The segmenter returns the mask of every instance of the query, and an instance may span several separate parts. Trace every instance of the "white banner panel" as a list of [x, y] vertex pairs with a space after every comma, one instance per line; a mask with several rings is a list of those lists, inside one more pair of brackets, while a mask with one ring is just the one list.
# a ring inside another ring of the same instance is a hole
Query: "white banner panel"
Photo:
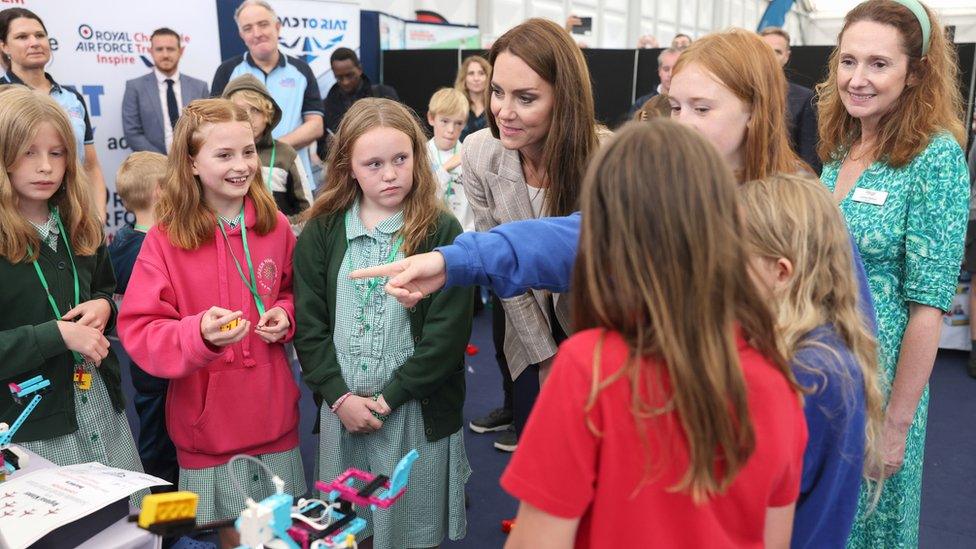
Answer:
[[405, 49], [476, 49], [481, 47], [480, 38], [480, 31], [479, 27], [460, 26], [443, 24], [423, 23], [408, 20], [405, 24]]
[[186, 50], [180, 64], [180, 72], [209, 82], [221, 60], [215, 3], [196, 0], [167, 0], [166, 4], [151, 2], [121, 2], [113, 0], [24, 0], [17, 5], [28, 8], [42, 18], [50, 36], [52, 45], [52, 61], [46, 69], [58, 83], [75, 88], [82, 94], [86, 102], [94, 131], [96, 150], [111, 194], [107, 214], [107, 233], [112, 234], [127, 221], [135, 220], [122, 207], [114, 191], [116, 170], [130, 152], [123, 136], [121, 113], [122, 100], [126, 81], [145, 74], [152, 69], [149, 37], [154, 29], [167, 26], [182, 34]]
[[335, 48], [346, 47], [359, 53], [360, 45], [360, 9], [358, 3], [314, 0], [275, 0], [270, 2], [277, 14], [282, 25], [279, 38], [281, 49], [287, 54], [301, 59], [308, 63], [317, 79], [321, 94], [324, 98], [335, 82], [330, 63], [330, 57]]

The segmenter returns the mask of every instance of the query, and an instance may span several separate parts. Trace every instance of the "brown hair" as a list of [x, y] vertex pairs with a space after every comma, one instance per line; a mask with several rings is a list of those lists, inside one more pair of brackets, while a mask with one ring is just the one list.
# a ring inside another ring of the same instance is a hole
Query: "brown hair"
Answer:
[[125, 207], [130, 210], [144, 210], [152, 207], [154, 202], [154, 194], [164, 178], [167, 167], [167, 156], [158, 153], [147, 151], [140, 151], [130, 154], [120, 166], [116, 176], [116, 190]]
[[[41, 124], [50, 123], [60, 137], [64, 150], [66, 169], [59, 188], [48, 201], [49, 205], [56, 206], [70, 238], [72, 251], [79, 256], [93, 255], [103, 240], [102, 228], [96, 213], [89, 183], [79, 162], [77, 145], [71, 125], [63, 108], [47, 95], [35, 92], [24, 86], [4, 86], [0, 91], [0, 150], [0, 163], [6, 167], [14, 168], [35, 139]], [[36, 260], [40, 250], [40, 239], [36, 230], [20, 213], [18, 207], [19, 197], [13, 187], [6, 169], [0, 169], [0, 256], [13, 263]]]
[[275, 107], [271, 99], [255, 90], [246, 88], [241, 88], [224, 97], [232, 101], [236, 98], [238, 98], [249, 106], [261, 112], [266, 117], [266, 125], [270, 127], [273, 123], [275, 114]]
[[792, 148], [787, 131], [786, 112], [787, 83], [782, 69], [771, 48], [755, 33], [739, 29], [710, 34], [694, 42], [681, 53], [672, 71], [672, 78], [692, 63], [698, 64], [750, 107], [751, 115], [747, 126], [743, 149], [742, 172], [736, 174], [738, 181], [760, 179], [776, 173], [794, 173], [802, 170], [813, 172], [797, 155]]
[[[192, 170], [192, 162], [204, 144], [204, 136], [201, 130], [205, 125], [233, 122], [241, 122], [250, 125], [249, 115], [243, 108], [226, 99], [195, 99], [184, 109], [175, 127], [168, 167], [161, 189], [160, 199], [156, 206], [157, 225], [164, 231], [173, 245], [186, 250], [193, 250], [214, 237], [217, 220], [216, 214], [203, 199], [202, 183]], [[276, 227], [278, 213], [275, 202], [263, 181], [262, 173], [259, 168], [252, 178], [246, 195], [253, 201], [257, 218], [255, 228], [258, 234], [266, 235]]]
[[[857, 396], [853, 390], [858, 384], [843, 371], [837, 371], [837, 376], [845, 385], [838, 390], [849, 403], [864, 398], [866, 411], [865, 473], [881, 470], [882, 460], [881, 450], [883, 418], [883, 402], [877, 365], [877, 344], [859, 305], [859, 291], [855, 277], [849, 236], [843, 216], [828, 191], [816, 178], [791, 175], [776, 175], [763, 180], [748, 182], [739, 187], [737, 196], [745, 227], [744, 238], [748, 252], [769, 259], [785, 258], [793, 264], [793, 275], [783, 293], [775, 298], [777, 325], [784, 353], [791, 362], [802, 348], [817, 347], [834, 354], [835, 350], [807, 337], [813, 330], [829, 323], [856, 359], [863, 383], [863, 393]], [[818, 373], [818, 367], [796, 362], [796, 366]], [[821, 373], [824, 384], [827, 378]]]
[[470, 107], [473, 103], [470, 98], [470, 93], [467, 89], [466, 84], [466, 77], [469, 66], [473, 63], [479, 64], [485, 73], [486, 77], [486, 85], [483, 94], [484, 103], [487, 107], [489, 103], [488, 94], [490, 86], [488, 84], [491, 78], [492, 68], [490, 63], [482, 57], [477, 55], [473, 55], [464, 59], [457, 73], [454, 84], [454, 88], [463, 93], [468, 100]]
[[665, 94], [658, 94], [645, 102], [635, 114], [633, 120], [638, 121], [646, 121], [653, 118], [669, 118], [671, 114], [670, 98]]
[[[793, 377], [775, 339], [774, 320], [749, 277], [740, 237], [742, 225], [735, 202], [733, 174], [712, 146], [694, 130], [668, 120], [653, 119], [646, 123], [629, 123], [594, 157], [583, 188], [580, 244], [572, 280], [575, 330], [600, 327], [620, 333], [630, 349], [627, 365], [601, 383], [599, 358], [594, 361], [593, 387], [586, 410], [593, 408], [601, 390], [623, 376], [629, 380], [632, 390], [631, 411], [637, 421], [674, 412], [688, 443], [689, 467], [674, 489], [688, 492], [697, 503], [727, 489], [755, 450], [755, 439], [735, 335], [737, 328], [795, 386]], [[669, 403], [663, 409], [653, 406], [654, 394]]]
[[923, 5], [931, 24], [931, 35], [928, 54], [922, 57], [922, 39], [920, 23], [911, 10], [893, 0], [870, 0], [860, 4], [847, 13], [836, 47], [829, 58], [827, 79], [816, 86], [819, 117], [818, 122], [819, 137], [818, 154], [824, 161], [841, 160], [860, 137], [860, 122], [848, 113], [840, 97], [837, 83], [840, 48], [844, 34], [852, 24], [862, 21], [869, 21], [894, 27], [901, 37], [902, 50], [908, 57], [907, 76], [917, 79], [917, 84], [907, 86], [879, 122], [878, 141], [873, 155], [896, 168], [905, 165], [925, 148], [934, 134], [944, 130], [950, 132], [961, 146], [965, 147], [966, 133], [962, 121], [963, 103], [958, 84], [958, 62], [956, 50], [947, 40], [941, 24], [931, 10]]
[[437, 198], [437, 184], [429, 163], [426, 144], [427, 140], [417, 120], [416, 114], [398, 102], [382, 98], [365, 98], [356, 101], [343, 117], [329, 152], [324, 190], [305, 215], [306, 219], [348, 210], [357, 198], [362, 197], [362, 190], [352, 174], [351, 157], [356, 142], [362, 135], [375, 128], [392, 128], [405, 134], [411, 140], [413, 165], [412, 176], [412, 187], [403, 202], [403, 226], [400, 232], [404, 239], [403, 248], [405, 256], [415, 253], [436, 226], [437, 219], [442, 209], [441, 202]]
[[[544, 142], [541, 164], [548, 179], [548, 188], [545, 198], [544, 210], [546, 215], [567, 215], [577, 210], [581, 184], [590, 156], [598, 149], [594, 104], [588, 67], [578, 46], [564, 29], [554, 22], [544, 19], [532, 18], [513, 28], [496, 40], [489, 53], [489, 60], [493, 66], [499, 54], [507, 52], [521, 59], [536, 73], [553, 87], [554, 99], [551, 114], [552, 124]], [[490, 105], [486, 108], [488, 124], [494, 137], [499, 138], [498, 126]]]

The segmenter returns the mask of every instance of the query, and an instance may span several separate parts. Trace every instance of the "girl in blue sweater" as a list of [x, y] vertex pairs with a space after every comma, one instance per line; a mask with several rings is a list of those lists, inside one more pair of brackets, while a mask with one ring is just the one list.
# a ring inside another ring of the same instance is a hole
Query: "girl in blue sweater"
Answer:
[[875, 357], [876, 345], [868, 323], [858, 305], [858, 292], [851, 264], [851, 246], [842, 216], [826, 189], [816, 180], [794, 175], [779, 175], [741, 185], [738, 196], [746, 227], [744, 236], [750, 255], [750, 269], [756, 283], [767, 292], [777, 318], [784, 353], [790, 360], [795, 376], [806, 393], [804, 409], [810, 435], [804, 457], [800, 497], [797, 503], [791, 543], [793, 548], [845, 546], [857, 508], [858, 493], [862, 475], [873, 476], [881, 464], [879, 446], [883, 412]]

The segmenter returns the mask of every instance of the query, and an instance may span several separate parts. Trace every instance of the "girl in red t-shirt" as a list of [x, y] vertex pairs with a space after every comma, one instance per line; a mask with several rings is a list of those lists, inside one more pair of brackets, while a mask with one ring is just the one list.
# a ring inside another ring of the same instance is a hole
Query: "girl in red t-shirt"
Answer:
[[575, 324], [580, 331], [563, 344], [501, 485], [522, 502], [508, 547], [788, 547], [807, 433], [794, 379], [776, 343], [773, 318], [750, 281], [739, 235], [742, 225], [735, 205], [733, 175], [714, 149], [696, 131], [664, 120], [628, 126], [594, 158], [581, 197], [582, 227], [573, 283]]

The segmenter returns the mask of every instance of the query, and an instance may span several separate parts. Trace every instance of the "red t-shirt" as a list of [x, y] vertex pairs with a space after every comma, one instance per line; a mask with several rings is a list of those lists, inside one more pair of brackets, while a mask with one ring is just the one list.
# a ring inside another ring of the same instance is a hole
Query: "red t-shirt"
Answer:
[[[781, 507], [797, 500], [807, 431], [799, 398], [772, 364], [740, 338], [738, 344], [756, 442], [755, 451], [726, 492], [697, 507], [688, 493], [670, 490], [687, 471], [688, 457], [686, 440], [674, 413], [643, 420], [646, 444], [641, 442], [631, 410], [630, 382], [625, 375], [603, 389], [590, 413], [583, 412], [591, 391], [594, 350], [603, 330], [587, 330], [574, 335], [561, 346], [550, 374], [519, 441], [519, 446], [501, 480], [502, 487], [515, 497], [550, 514], [566, 518], [581, 517], [575, 547], [762, 547], [766, 507]], [[601, 381], [620, 369], [626, 360], [628, 349], [619, 334], [610, 332], [605, 338], [600, 369]], [[601, 436], [595, 436], [586, 423], [587, 415]]]

